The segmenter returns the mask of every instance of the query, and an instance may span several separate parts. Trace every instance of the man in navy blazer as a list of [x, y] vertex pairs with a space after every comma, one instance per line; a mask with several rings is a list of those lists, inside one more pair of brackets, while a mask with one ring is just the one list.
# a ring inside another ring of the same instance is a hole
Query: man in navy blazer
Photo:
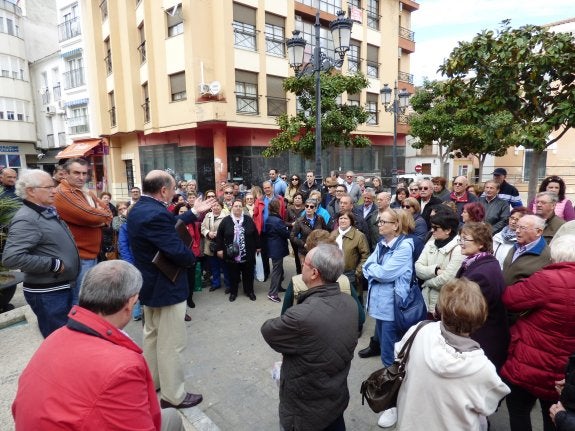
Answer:
[[[142, 185], [142, 195], [130, 211], [127, 224], [130, 247], [133, 253], [134, 263], [143, 275], [143, 284], [139, 297], [144, 310], [143, 350], [157, 390], [161, 390], [161, 408], [189, 408], [202, 402], [202, 395], [198, 394], [186, 393], [184, 386], [184, 359], [183, 355], [186, 345], [186, 328], [184, 319], [188, 294], [187, 268], [193, 265], [195, 258], [190, 249], [186, 247], [175, 230], [177, 218], [166, 209], [175, 192], [176, 185], [172, 176], [165, 171], [153, 170], [146, 175]], [[158, 251], [182, 269], [174, 283], [168, 278], [151, 262]], [[216, 200], [210, 199], [204, 202], [198, 202], [194, 209], [178, 217], [187, 224], [196, 221], [199, 213], [209, 210]]]

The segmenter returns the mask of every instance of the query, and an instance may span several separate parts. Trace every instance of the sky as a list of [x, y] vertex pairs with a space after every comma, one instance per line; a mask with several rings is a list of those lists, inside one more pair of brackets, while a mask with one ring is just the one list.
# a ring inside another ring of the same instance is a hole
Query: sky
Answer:
[[575, 17], [575, 0], [417, 0], [420, 6], [419, 10], [412, 13], [411, 30], [415, 32], [416, 47], [415, 52], [411, 57], [411, 72], [414, 76], [416, 85], [421, 85], [424, 77], [431, 79], [442, 79], [436, 72], [438, 68], [457, 45], [457, 41], [471, 41], [475, 35], [484, 30], [498, 30], [503, 19], [511, 19], [511, 27], [516, 28], [527, 24], [542, 25]]

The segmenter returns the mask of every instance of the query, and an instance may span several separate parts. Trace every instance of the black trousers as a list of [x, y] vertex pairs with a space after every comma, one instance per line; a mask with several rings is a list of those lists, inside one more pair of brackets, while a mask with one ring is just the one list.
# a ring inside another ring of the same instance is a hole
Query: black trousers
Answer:
[[226, 264], [228, 268], [230, 279], [230, 294], [237, 295], [240, 275], [243, 286], [244, 293], [247, 295], [254, 292], [253, 282], [254, 282], [255, 259], [240, 263], [236, 262], [227, 261]]
[[[510, 422], [510, 427], [511, 431], [531, 431], [532, 427], [530, 414], [533, 407], [538, 399], [537, 397], [521, 387], [506, 381], [505, 383], [509, 386], [511, 390], [510, 394], [506, 398], [506, 402], [508, 410]], [[543, 431], [553, 431], [556, 429], [549, 415], [549, 409], [555, 401], [539, 399], [543, 420]]]

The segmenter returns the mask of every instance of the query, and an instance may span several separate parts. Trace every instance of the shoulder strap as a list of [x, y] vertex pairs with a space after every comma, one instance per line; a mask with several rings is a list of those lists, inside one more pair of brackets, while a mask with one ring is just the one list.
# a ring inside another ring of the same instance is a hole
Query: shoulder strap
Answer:
[[431, 320], [426, 320], [419, 323], [417, 327], [402, 347], [402, 348], [397, 357], [400, 363], [400, 368], [404, 368], [406, 363], [407, 363], [411, 347], [416, 335], [422, 327], [432, 322]]

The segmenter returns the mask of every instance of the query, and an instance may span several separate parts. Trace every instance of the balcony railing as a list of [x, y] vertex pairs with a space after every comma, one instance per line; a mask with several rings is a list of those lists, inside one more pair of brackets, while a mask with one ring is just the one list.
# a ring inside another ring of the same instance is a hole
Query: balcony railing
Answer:
[[109, 113], [110, 119], [110, 123], [111, 127], [115, 127], [116, 125], [116, 112], [115, 107], [113, 107], [108, 111]]
[[104, 59], [105, 62], [107, 75], [113, 74], [112, 73], [112, 59], [110, 54], [108, 54]]
[[140, 61], [142, 65], [146, 60], [146, 41], [143, 41], [137, 48], [140, 54]]
[[68, 89], [75, 88], [80, 86], [85, 85], [84, 74], [83, 67], [77, 69], [71, 70], [64, 73], [65, 87], [63, 88]]
[[58, 85], [53, 87], [53, 91], [54, 99], [55, 101], [59, 101], [61, 98], [61, 89], [60, 85]]
[[43, 105], [45, 105], [49, 104], [51, 100], [50, 93], [47, 89], [45, 92], [41, 94], [42, 102]]
[[287, 112], [287, 98], [282, 98], [267, 96], [267, 112], [268, 116], [279, 116]]
[[398, 76], [398, 80], [404, 82], [408, 82], [406, 83], [413, 84], [414, 82], [414, 75], [409, 73], [403, 72], [399, 72]]
[[144, 122], [147, 123], [150, 121], [150, 104], [148, 99], [144, 104], [141, 105], [144, 113]]
[[61, 42], [72, 38], [81, 34], [81, 27], [79, 17], [76, 17], [69, 20], [65, 21], [61, 24], [58, 25], [59, 35], [59, 41]]
[[103, 23], [108, 17], [108, 9], [107, 0], [103, 0], [100, 4], [100, 8], [102, 21]]
[[84, 115], [82, 116], [68, 117], [67, 122], [68, 120], [69, 134], [78, 134], [85, 133], [89, 132], [88, 116]]
[[414, 32], [408, 29], [403, 27], [399, 27], [399, 36], [405, 39], [407, 39], [411, 41], [415, 41], [414, 34]]

